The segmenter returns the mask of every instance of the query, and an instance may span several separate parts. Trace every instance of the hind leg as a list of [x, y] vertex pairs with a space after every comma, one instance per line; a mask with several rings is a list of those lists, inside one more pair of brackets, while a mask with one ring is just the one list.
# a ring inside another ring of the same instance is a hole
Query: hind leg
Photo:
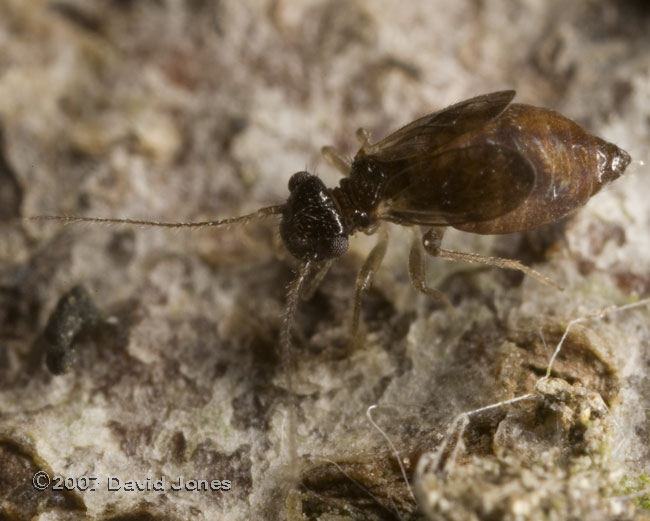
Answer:
[[456, 261], [461, 261], [470, 263], [481, 264], [495, 267], [520, 271], [532, 277], [545, 284], [551, 285], [559, 289], [563, 287], [529, 267], [522, 264], [515, 260], [496, 257], [485, 256], [473, 253], [467, 253], [444, 249], [440, 248], [442, 238], [442, 234], [439, 228], [431, 228], [424, 236], [422, 240], [422, 244], [425, 250], [429, 255]]
[[[444, 293], [427, 285], [425, 272], [424, 259], [421, 242], [422, 235], [419, 227], [411, 227], [412, 237], [411, 248], [409, 256], [409, 273], [413, 285], [418, 291], [442, 301], [451, 316], [456, 320], [456, 312]], [[445, 229], [439, 229], [440, 241]]]

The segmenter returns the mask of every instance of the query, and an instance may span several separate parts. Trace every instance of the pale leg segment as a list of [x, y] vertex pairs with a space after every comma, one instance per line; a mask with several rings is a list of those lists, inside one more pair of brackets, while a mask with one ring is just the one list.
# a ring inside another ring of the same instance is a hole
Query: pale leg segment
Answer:
[[[338, 152], [333, 146], [325, 146], [321, 148], [321, 153], [323, 157], [327, 162], [338, 170], [344, 176], [349, 176], [351, 169], [352, 161]], [[361, 150], [366, 154], [371, 154], [373, 148], [369, 141], [369, 134], [367, 130], [360, 127], [356, 132], [356, 137], [361, 146]]]
[[321, 148], [321, 153], [323, 157], [327, 162], [338, 170], [344, 176], [348, 176], [350, 172], [351, 168], [351, 163], [349, 159], [345, 157], [337, 151], [334, 147], [330, 146], [325, 146]]
[[379, 267], [385, 255], [388, 243], [388, 235], [385, 226], [379, 229], [377, 242], [365, 260], [357, 276], [355, 287], [353, 315], [349, 333], [349, 344], [354, 345], [356, 338], [359, 324], [361, 300], [362, 293], [366, 290], [371, 287], [375, 274]]
[[[457, 319], [456, 313], [452, 305], [444, 293], [427, 285], [426, 278], [423, 253], [421, 243], [422, 234], [419, 227], [411, 227], [412, 237], [411, 247], [409, 257], [409, 273], [413, 286], [419, 291], [428, 296], [434, 297], [442, 302], [451, 316], [455, 319]], [[445, 230], [441, 229], [440, 232], [440, 241]]]
[[441, 228], [434, 228], [426, 232], [422, 240], [422, 244], [425, 250], [429, 255], [456, 261], [487, 265], [489, 266], [520, 271], [532, 277], [545, 284], [551, 285], [559, 289], [563, 289], [560, 285], [529, 267], [522, 264], [515, 260], [496, 257], [485, 256], [473, 253], [467, 253], [444, 249], [440, 248], [442, 237]]
[[304, 289], [301, 289], [300, 298], [303, 302], [311, 299], [320, 285], [323, 279], [328, 272], [334, 260], [327, 260], [316, 266], [315, 273], [304, 283]]
[[367, 155], [371, 154], [375, 152], [375, 146], [371, 145], [369, 140], [370, 138], [370, 134], [367, 129], [363, 128], [359, 128], [356, 132], [356, 137], [361, 146], [361, 150]]

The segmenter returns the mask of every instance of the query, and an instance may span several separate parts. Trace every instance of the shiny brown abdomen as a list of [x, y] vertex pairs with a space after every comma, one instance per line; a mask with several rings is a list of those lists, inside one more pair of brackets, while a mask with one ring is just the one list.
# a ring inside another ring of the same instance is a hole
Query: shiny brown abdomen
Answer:
[[621, 175], [629, 163], [631, 157], [620, 148], [588, 133], [578, 125], [555, 111], [521, 104], [513, 104], [500, 116], [486, 126], [463, 135], [448, 144], [444, 149], [478, 145], [493, 144], [517, 150], [529, 160], [535, 169], [535, 183], [531, 193], [522, 204], [513, 210], [495, 219], [453, 226], [459, 230], [482, 234], [504, 234], [532, 228], [560, 219], [585, 204], [589, 198], [607, 184]]

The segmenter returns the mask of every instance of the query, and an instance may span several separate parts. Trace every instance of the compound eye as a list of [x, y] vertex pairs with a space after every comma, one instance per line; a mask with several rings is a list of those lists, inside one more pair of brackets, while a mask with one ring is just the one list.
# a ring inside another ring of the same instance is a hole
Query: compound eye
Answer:
[[324, 258], [329, 259], [338, 257], [342, 255], [347, 251], [348, 247], [348, 238], [343, 236], [339, 236], [334, 238], [328, 243], [326, 247], [322, 253]]
[[290, 192], [294, 191], [298, 185], [302, 184], [308, 178], [312, 177], [312, 175], [305, 171], [301, 171], [294, 174], [290, 178], [288, 183], [288, 187]]

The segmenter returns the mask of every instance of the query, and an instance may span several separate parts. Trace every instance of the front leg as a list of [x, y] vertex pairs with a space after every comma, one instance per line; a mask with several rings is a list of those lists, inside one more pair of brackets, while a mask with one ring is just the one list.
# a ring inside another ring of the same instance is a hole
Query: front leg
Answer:
[[423, 238], [422, 244], [426, 252], [432, 256], [471, 263], [476, 263], [506, 269], [516, 270], [533, 277], [545, 284], [551, 285], [559, 289], [563, 289], [560, 285], [529, 267], [522, 264], [515, 260], [496, 257], [485, 256], [473, 253], [467, 253], [444, 249], [440, 248], [442, 236], [439, 228], [433, 228], [426, 233]]
[[301, 300], [306, 301], [310, 300], [313, 296], [331, 267], [333, 260], [327, 260], [315, 266], [315, 273], [311, 277], [311, 278], [304, 283], [304, 288], [301, 292], [300, 296]]
[[[352, 161], [338, 152], [333, 146], [323, 146], [321, 149], [321, 153], [323, 157], [328, 163], [336, 168], [342, 175], [347, 177], [351, 170]], [[369, 143], [369, 134], [367, 130], [360, 127], [355, 134], [361, 146], [361, 151], [366, 155], [371, 154], [374, 150], [373, 146]]]
[[344, 176], [348, 176], [350, 172], [351, 168], [351, 164], [350, 160], [341, 154], [332, 146], [325, 146], [321, 148], [321, 153], [324, 158], [328, 163], [336, 168]]

